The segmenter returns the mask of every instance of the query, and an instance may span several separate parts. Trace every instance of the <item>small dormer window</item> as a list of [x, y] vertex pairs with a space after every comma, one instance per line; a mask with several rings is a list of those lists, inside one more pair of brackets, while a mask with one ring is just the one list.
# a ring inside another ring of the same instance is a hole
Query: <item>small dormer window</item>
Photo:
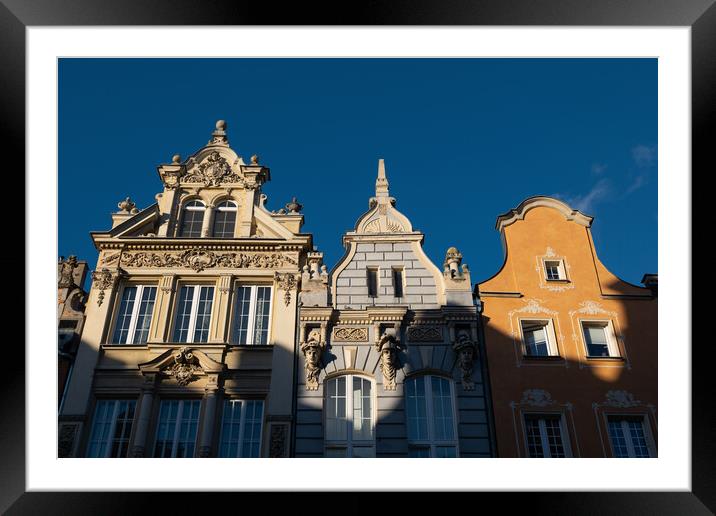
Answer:
[[237, 207], [235, 203], [230, 201], [226, 201], [219, 204], [216, 209], [214, 216], [213, 228], [212, 235], [217, 238], [232, 238], [234, 234], [237, 212]]
[[205, 211], [205, 206], [201, 201], [196, 200], [188, 202], [184, 207], [179, 236], [184, 237], [200, 237], [202, 228]]

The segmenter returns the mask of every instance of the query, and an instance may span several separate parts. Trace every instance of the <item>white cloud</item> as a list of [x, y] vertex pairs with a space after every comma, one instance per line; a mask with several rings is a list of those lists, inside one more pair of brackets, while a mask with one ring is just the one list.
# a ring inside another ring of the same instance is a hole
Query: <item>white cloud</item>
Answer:
[[561, 199], [573, 208], [585, 213], [592, 213], [595, 206], [598, 203], [609, 197], [611, 190], [611, 184], [608, 179], [605, 178], [598, 181], [587, 194], [574, 196], [562, 194], [554, 194], [553, 196]]
[[650, 167], [656, 162], [657, 154], [656, 150], [656, 146], [637, 145], [637, 146], [632, 148], [632, 157], [635, 163], [639, 167]]

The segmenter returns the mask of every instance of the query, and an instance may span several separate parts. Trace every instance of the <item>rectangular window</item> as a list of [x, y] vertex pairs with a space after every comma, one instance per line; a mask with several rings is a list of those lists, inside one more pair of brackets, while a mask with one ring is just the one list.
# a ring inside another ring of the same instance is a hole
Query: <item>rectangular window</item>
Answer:
[[219, 453], [219, 457], [259, 457], [260, 453], [263, 413], [263, 401], [257, 400], [241, 400], [227, 399], [224, 403]]
[[547, 280], [555, 281], [556, 280], [566, 280], [566, 275], [564, 266], [564, 262], [561, 260], [550, 260], [544, 262], [545, 272], [545, 276]]
[[177, 304], [174, 334], [173, 338], [174, 342], [207, 342], [213, 301], [214, 286], [181, 286]]
[[452, 388], [449, 380], [436, 376], [420, 376], [405, 380], [406, 412], [408, 427], [409, 451], [408, 457], [457, 457], [457, 449]]
[[562, 458], [568, 455], [566, 447], [562, 436], [563, 434], [560, 415], [525, 415], [525, 425], [528, 453], [530, 457]]
[[392, 270], [393, 276], [392, 280], [393, 278], [394, 297], [401, 298], [403, 297], [403, 270], [399, 268], [395, 268]]
[[375, 456], [373, 406], [372, 399], [372, 383], [369, 379], [357, 376], [346, 375], [328, 380], [325, 384], [325, 412], [326, 422], [325, 431], [326, 457], [371, 457]]
[[173, 457], [190, 458], [194, 456], [195, 444], [197, 433], [201, 400], [161, 400], [154, 452], [154, 457]]
[[232, 339], [232, 343], [250, 345], [265, 345], [269, 343], [269, 338], [272, 286], [246, 285], [236, 287], [235, 294]]
[[367, 275], [368, 297], [377, 297], [378, 293], [378, 268], [367, 268]]
[[128, 285], [123, 288], [116, 318], [115, 327], [111, 343], [118, 344], [143, 344], [147, 342], [156, 295], [156, 286], [142, 285]]
[[555, 335], [550, 320], [520, 320], [524, 345], [523, 352], [526, 357], [535, 357], [558, 356], [558, 352], [555, 340]]
[[646, 458], [651, 456], [649, 449], [648, 441], [644, 425], [644, 419], [641, 415], [636, 417], [632, 416], [627, 417], [621, 416], [608, 416], [608, 424], [609, 436], [614, 457]]
[[582, 322], [583, 333], [588, 357], [619, 357], [618, 348], [612, 327], [609, 322], [603, 321], [601, 322]]
[[99, 400], [96, 405], [87, 453], [87, 457], [126, 457], [134, 417], [136, 400]]

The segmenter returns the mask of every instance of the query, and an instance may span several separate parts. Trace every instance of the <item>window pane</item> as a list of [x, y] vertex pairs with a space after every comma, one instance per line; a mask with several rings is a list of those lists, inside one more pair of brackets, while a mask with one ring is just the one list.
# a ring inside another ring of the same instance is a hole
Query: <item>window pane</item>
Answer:
[[552, 417], [544, 419], [545, 423], [546, 436], [549, 444], [550, 456], [554, 458], [559, 457], [565, 457], [565, 451], [563, 446], [560, 425], [560, 419], [556, 417]]
[[200, 400], [161, 400], [154, 455], [156, 457], [193, 457], [199, 417]]
[[239, 448], [241, 433], [241, 425], [242, 403], [240, 400], [225, 400], [223, 410], [221, 434], [219, 453], [218, 457], [238, 457]]
[[132, 341], [135, 344], [142, 344], [147, 342], [151, 320], [156, 294], [156, 287], [150, 286], [144, 286], [142, 290], [142, 298], [140, 303], [135, 331]]
[[642, 422], [634, 420], [627, 421], [632, 444], [634, 451], [636, 457], [649, 457], [649, 454], [646, 439]]
[[621, 420], [610, 419], [608, 422], [609, 434], [612, 445], [613, 452], [613, 456], [621, 458], [629, 456], [626, 441], [621, 422]]
[[233, 333], [235, 342], [239, 344], [248, 344], [248, 329], [250, 313], [251, 291], [251, 287], [245, 286], [241, 286], [236, 288], [236, 296], [234, 312], [234, 329]]
[[403, 297], [403, 275], [402, 270], [398, 269], [393, 269], [393, 275], [394, 297]]
[[327, 396], [326, 425], [327, 423], [326, 434], [326, 440], [347, 440], [346, 394], [346, 377], [337, 377], [326, 382]]
[[173, 457], [173, 452], [174, 436], [179, 405], [179, 401], [175, 400], [162, 400], [160, 404], [160, 411], [157, 428], [157, 433], [155, 443], [154, 457]]
[[528, 453], [530, 457], [544, 457], [544, 451], [543, 451], [541, 435], [539, 427], [539, 419], [535, 418], [526, 418], [525, 425], [526, 423], [526, 433], [528, 449]]
[[214, 290], [215, 287], [207, 286], [200, 287], [193, 342], [208, 342], [209, 329], [212, 306]]
[[456, 447], [452, 446], [437, 446], [436, 449], [436, 457], [443, 458], [456, 458]]
[[373, 438], [372, 433], [371, 408], [371, 382], [366, 379], [358, 377], [353, 377], [353, 431], [352, 438], [355, 440], [369, 440]]
[[406, 394], [406, 406], [408, 426], [408, 436], [409, 440], [428, 440], [427, 401], [425, 395], [425, 377], [411, 378], [405, 382]]
[[219, 205], [214, 213], [214, 219], [212, 235], [219, 238], [230, 238], [234, 236], [234, 231], [237, 211], [235, 206], [232, 203], [226, 202]]
[[244, 403], [246, 404], [245, 416], [243, 442], [243, 450], [242, 457], [259, 457], [260, 453], [261, 430], [263, 415], [263, 401], [248, 401]]
[[441, 440], [450, 440], [454, 439], [454, 431], [452, 401], [449, 382], [445, 379], [433, 376], [431, 378], [433, 403], [434, 431], [434, 439]]
[[327, 448], [325, 451], [324, 456], [328, 458], [345, 458], [346, 456], [346, 451], [348, 451], [344, 448]]
[[604, 326], [590, 325], [584, 325], [584, 331], [585, 339], [587, 344], [588, 356], [609, 356], [609, 352], [605, 328]]
[[409, 458], [430, 458], [430, 448], [409, 448], [408, 455]]
[[175, 327], [173, 340], [176, 342], [188, 342], [189, 328], [191, 314], [193, 295], [195, 286], [182, 286], [180, 292], [177, 307]]
[[258, 286], [257, 289], [253, 343], [259, 345], [264, 345], [268, 343], [269, 319], [270, 313], [271, 291], [271, 287], [263, 286]]
[[377, 276], [377, 269], [369, 268], [368, 267], [367, 273], [368, 296], [375, 297], [377, 296], [378, 279]]
[[133, 312], [137, 289], [135, 286], [126, 286], [123, 291], [119, 309], [117, 315], [115, 330], [112, 340], [113, 343], [122, 344], [127, 343], [128, 339], [131, 322], [131, 316]]
[[87, 454], [88, 457], [127, 457], [128, 447], [136, 404], [135, 400], [102, 400], [97, 403]]

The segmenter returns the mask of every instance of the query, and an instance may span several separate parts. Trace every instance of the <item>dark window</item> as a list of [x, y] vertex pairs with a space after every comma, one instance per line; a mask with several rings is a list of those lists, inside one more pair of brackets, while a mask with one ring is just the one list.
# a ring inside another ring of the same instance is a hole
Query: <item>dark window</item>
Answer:
[[368, 296], [373, 297], [377, 297], [378, 285], [378, 270], [375, 268], [368, 268], [367, 271]]
[[402, 269], [397, 269], [393, 269], [393, 274], [394, 296], [402, 299], [403, 295], [403, 273]]

